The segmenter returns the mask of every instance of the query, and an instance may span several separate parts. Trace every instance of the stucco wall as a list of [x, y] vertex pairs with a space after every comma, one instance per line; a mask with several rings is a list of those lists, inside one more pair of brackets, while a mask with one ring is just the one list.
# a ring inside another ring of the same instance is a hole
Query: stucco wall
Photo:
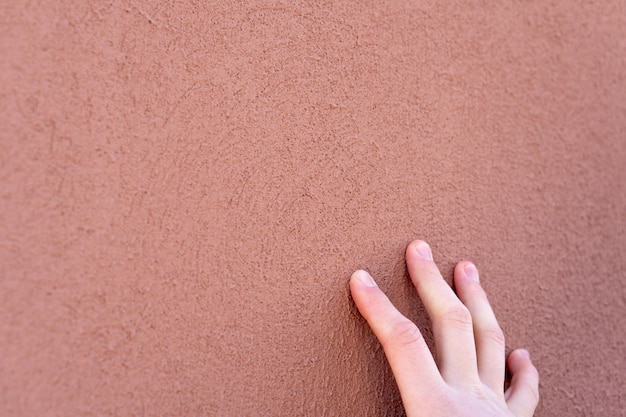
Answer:
[[540, 371], [542, 399], [537, 416], [624, 416], [626, 223], [626, 7], [623, 1], [434, 2], [406, 1], [379, 2], [145, 1], [4, 1], [0, 10], [0, 416], [201, 416], [307, 415], [376, 416], [401, 414], [401, 403], [380, 347], [351, 303], [346, 282], [354, 269], [367, 268], [402, 309], [428, 332], [428, 322], [406, 276], [402, 257], [406, 243], [417, 237], [430, 241], [437, 261], [449, 278], [456, 260], [475, 260], [511, 347], [528, 347]]

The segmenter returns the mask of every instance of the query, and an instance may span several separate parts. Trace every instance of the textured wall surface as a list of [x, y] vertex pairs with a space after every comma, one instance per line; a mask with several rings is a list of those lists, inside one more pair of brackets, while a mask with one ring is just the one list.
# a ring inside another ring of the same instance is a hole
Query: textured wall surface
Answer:
[[626, 5], [622, 0], [497, 2], [467, 1], [313, 2], [1, 0], [0, 7], [0, 416], [258, 416], [389, 416], [402, 414], [398, 393], [380, 347], [351, 303], [346, 282], [355, 268], [368, 268], [397, 305], [429, 333], [426, 315], [408, 280], [403, 262], [404, 246], [415, 237], [429, 241], [447, 278], [458, 259], [475, 260], [511, 347], [528, 347], [540, 371], [542, 399], [537, 416], [626, 416], [624, 389], [626, 315]]

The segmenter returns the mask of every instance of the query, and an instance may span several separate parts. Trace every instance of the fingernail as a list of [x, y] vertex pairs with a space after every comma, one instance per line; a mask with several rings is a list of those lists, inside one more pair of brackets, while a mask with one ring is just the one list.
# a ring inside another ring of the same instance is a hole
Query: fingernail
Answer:
[[363, 270], [357, 270], [353, 275], [358, 281], [360, 283], [365, 286], [370, 287], [375, 287], [377, 286], [370, 274]]
[[530, 360], [530, 355], [528, 351], [524, 349], [521, 349], [519, 352], [522, 357], [528, 360]]
[[419, 256], [424, 259], [432, 261], [433, 259], [431, 250], [429, 246], [426, 242], [421, 242], [417, 244], [416, 243], [415, 249]]
[[464, 267], [464, 272], [467, 277], [473, 281], [478, 282], [479, 278], [477, 270], [475, 266], [471, 263], [467, 263]]

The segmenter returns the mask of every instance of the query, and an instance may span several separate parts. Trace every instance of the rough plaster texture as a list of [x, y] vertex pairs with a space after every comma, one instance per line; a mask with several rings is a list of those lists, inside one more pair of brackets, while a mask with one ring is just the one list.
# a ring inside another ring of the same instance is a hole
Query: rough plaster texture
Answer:
[[511, 347], [529, 347], [541, 372], [542, 399], [537, 416], [624, 416], [626, 224], [626, 7], [624, 1], [432, 2], [410, 1], [377, 2], [89, 1], [4, 1], [0, 4], [0, 416], [252, 416], [259, 415], [376, 416], [401, 414], [401, 403], [381, 350], [350, 301], [346, 281], [355, 268], [368, 268], [395, 302], [428, 333], [428, 320], [406, 277], [402, 256], [405, 244], [417, 236], [429, 241], [448, 279], [456, 261], [467, 257], [477, 263]]

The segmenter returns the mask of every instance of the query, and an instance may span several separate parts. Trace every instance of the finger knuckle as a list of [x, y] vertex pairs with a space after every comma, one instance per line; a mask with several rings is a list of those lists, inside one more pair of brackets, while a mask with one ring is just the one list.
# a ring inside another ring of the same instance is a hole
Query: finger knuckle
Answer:
[[536, 385], [538, 384], [539, 374], [537, 368], [531, 363], [527, 363], [525, 367], [523, 369], [523, 375], [525, 375], [525, 379], [530, 382]]
[[438, 415], [455, 416], [461, 415], [464, 410], [462, 406], [449, 395], [445, 395], [447, 396], [442, 396], [437, 399], [438, 409]]
[[505, 348], [505, 337], [503, 332], [501, 328], [497, 325], [489, 327], [480, 330], [482, 337], [496, 344], [500, 347]]
[[397, 322], [392, 325], [387, 340], [382, 344], [393, 344], [403, 346], [415, 345], [421, 343], [423, 339], [423, 337], [417, 326], [409, 320], [403, 320]]
[[537, 368], [533, 365], [531, 365], [530, 368], [530, 375], [529, 379], [531, 380], [533, 385], [535, 388], [535, 390], [538, 390], [539, 380], [539, 374]]
[[472, 324], [472, 319], [471, 315], [469, 311], [466, 307], [462, 305], [457, 305], [449, 308], [443, 311], [439, 314], [438, 319], [442, 325], [452, 327], [464, 329], [470, 328], [471, 330]]
[[540, 399], [540, 394], [537, 386], [535, 386], [531, 392], [532, 399], [535, 405], [536, 405], [539, 403]]
[[529, 365], [524, 371], [523, 379], [522, 377], [519, 382], [523, 391], [527, 392], [535, 407], [538, 403], [540, 398], [539, 389], [539, 383], [538, 385], [539, 375], [537, 369], [533, 365]]
[[424, 398], [428, 398], [428, 402], [415, 402], [411, 404], [407, 404], [406, 415], [435, 416], [455, 416], [462, 415], [463, 409], [456, 399], [453, 390], [447, 385], [445, 386], [434, 386], [426, 389], [425, 391]]
[[540, 399], [540, 393], [539, 395], [538, 385], [532, 382], [528, 381], [524, 384], [525, 386], [525, 390], [527, 391], [530, 398], [535, 407], [538, 403]]

